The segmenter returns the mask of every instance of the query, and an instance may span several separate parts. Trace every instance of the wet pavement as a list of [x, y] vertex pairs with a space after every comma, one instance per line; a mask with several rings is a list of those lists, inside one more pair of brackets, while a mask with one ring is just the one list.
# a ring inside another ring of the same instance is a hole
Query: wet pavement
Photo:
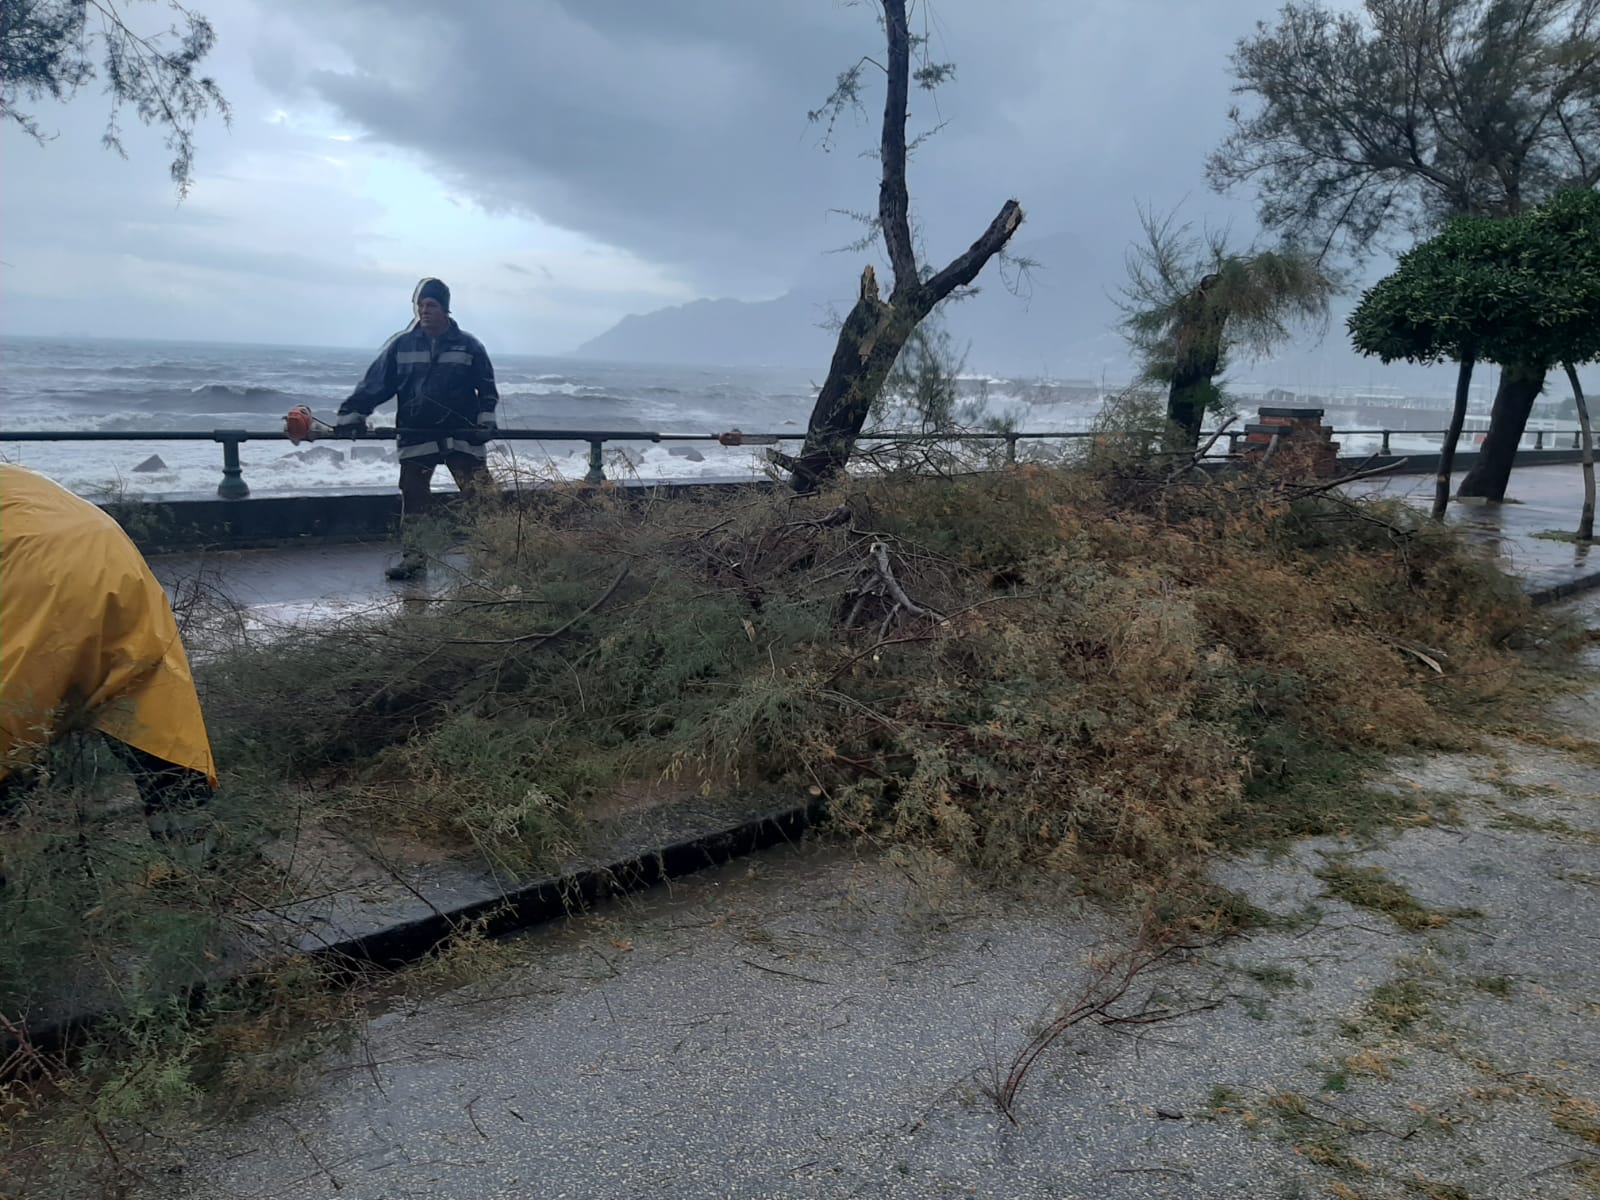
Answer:
[[[1600, 584], [1600, 553], [1593, 545], [1577, 544], [1569, 538], [1576, 531], [1583, 499], [1582, 468], [1576, 465], [1523, 468], [1512, 475], [1505, 503], [1498, 505], [1452, 499], [1447, 519], [1471, 532], [1476, 541], [1500, 558], [1508, 571], [1521, 577], [1529, 591]], [[1431, 507], [1435, 483], [1434, 476], [1392, 475], [1356, 483], [1350, 490], [1399, 498], [1425, 510]], [[1569, 535], [1568, 541], [1544, 535]]]
[[433, 565], [426, 576], [411, 582], [389, 582], [384, 571], [400, 559], [397, 545], [353, 543], [334, 545], [151, 555], [147, 561], [177, 607], [199, 605], [213, 624], [230, 617], [244, 629], [259, 632], [362, 615], [394, 611], [403, 601], [425, 599], [457, 577], [466, 559], [455, 555]]
[[[1042, 1022], [1082, 994], [1096, 958], [1126, 947], [1129, 931], [1090, 906], [998, 894], [910, 858], [861, 856], [825, 844], [762, 856], [514, 944], [517, 963], [481, 983], [399, 1003], [369, 1023], [359, 1052], [329, 1066], [306, 1096], [196, 1136], [143, 1196], [497, 1200], [507, 1197], [977, 1197], [1097, 1200], [1341, 1196], [1527, 1200], [1583, 1197], [1600, 1086], [1600, 940], [1599, 771], [1563, 757], [1511, 746], [1402, 764], [1395, 785], [1439, 794], [1456, 814], [1372, 848], [1318, 838], [1285, 857], [1224, 863], [1218, 878], [1300, 927], [1242, 938], [1150, 972], [1117, 1011], [1132, 1015], [1151, 1005], [1190, 1015], [1146, 1026], [1081, 1025], [1050, 1048], [1023, 1083], [1011, 1120], [985, 1094]], [[1430, 906], [1472, 914], [1417, 933], [1329, 896], [1313, 871], [1343, 859], [1383, 868]], [[1418, 1011], [1394, 1017], [1399, 996]]]

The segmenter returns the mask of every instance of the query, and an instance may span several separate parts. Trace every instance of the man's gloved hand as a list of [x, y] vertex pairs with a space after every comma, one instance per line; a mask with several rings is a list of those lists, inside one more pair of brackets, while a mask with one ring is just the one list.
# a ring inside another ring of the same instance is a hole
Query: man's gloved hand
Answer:
[[366, 416], [357, 412], [339, 413], [336, 421], [334, 430], [335, 436], [352, 438], [367, 431]]
[[497, 422], [493, 413], [482, 413], [474, 430], [469, 433], [465, 440], [474, 445], [484, 445], [492, 439], [497, 430]]

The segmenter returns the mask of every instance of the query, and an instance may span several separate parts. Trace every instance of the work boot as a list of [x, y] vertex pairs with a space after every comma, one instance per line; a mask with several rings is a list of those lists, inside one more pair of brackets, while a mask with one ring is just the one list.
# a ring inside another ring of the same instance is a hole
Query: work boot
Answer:
[[385, 570], [386, 578], [392, 581], [406, 581], [416, 579], [427, 572], [427, 561], [425, 556], [418, 552], [409, 551], [404, 554], [399, 562]]

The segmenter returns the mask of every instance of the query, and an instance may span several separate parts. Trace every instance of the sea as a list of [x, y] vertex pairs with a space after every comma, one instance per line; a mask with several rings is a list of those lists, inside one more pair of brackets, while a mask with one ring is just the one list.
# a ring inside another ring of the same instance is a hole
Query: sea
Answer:
[[[139, 437], [144, 432], [235, 430], [281, 435], [286, 412], [302, 404], [330, 423], [378, 349], [310, 347], [6, 336], [0, 339], [0, 458], [28, 466], [91, 498], [213, 492], [221, 478], [222, 448], [214, 441], [153, 441]], [[769, 471], [766, 445], [725, 446], [713, 441], [654, 441], [649, 434], [719, 435], [733, 430], [799, 440], [827, 366], [784, 368], [654, 366], [496, 353], [500, 425], [507, 429], [638, 431], [641, 437], [608, 440], [604, 466], [608, 478], [650, 481], [760, 477]], [[398, 476], [392, 442], [301, 444], [262, 438], [241, 445], [242, 474], [252, 493], [393, 486]], [[1083, 432], [1092, 429], [1114, 384], [969, 375], [958, 380], [960, 418], [970, 427], [999, 422], [1020, 431]], [[1305, 397], [1326, 411], [1346, 456], [1373, 453], [1381, 446], [1376, 429], [1439, 430], [1447, 420], [1448, 401], [1359, 393], [1346, 399]], [[581, 479], [589, 467], [585, 440], [497, 441], [491, 445], [490, 467], [507, 479]], [[100, 431], [121, 435], [115, 442], [8, 441], [24, 431]], [[1437, 451], [1438, 433], [1397, 432], [1390, 441], [1396, 453]], [[1531, 420], [1525, 445], [1539, 435], [1570, 440], [1572, 421]], [[913, 414], [890, 403], [879, 427], [888, 430], [915, 428]], [[1258, 396], [1238, 394], [1241, 426], [1256, 402], [1284, 403], [1270, 391]], [[1054, 440], [1018, 446], [1023, 457], [1059, 454], [1063, 444]], [[1481, 438], [1487, 414], [1468, 417], [1468, 442]], [[394, 404], [379, 408], [372, 425], [394, 425]], [[447, 472], [440, 471], [433, 486], [452, 489]]]
[[[376, 354], [367, 350], [258, 345], [8, 337], [0, 341], [0, 457], [41, 471], [80, 494], [97, 497], [214, 490], [221, 476], [222, 448], [211, 441], [141, 441], [141, 432], [232, 429], [281, 434], [287, 410], [301, 404], [329, 422]], [[517, 355], [495, 355], [500, 427], [716, 435], [732, 430], [789, 436], [802, 434], [825, 369], [648, 366]], [[262, 439], [241, 446], [243, 475], [252, 492], [393, 485], [398, 475], [391, 443], [324, 442], [304, 445]], [[724, 447], [714, 442], [657, 443], [644, 437], [607, 443], [607, 476], [648, 480], [756, 476], [767, 470], [764, 447]], [[988, 415], [1005, 417], [1021, 428], [1088, 429], [1101, 403], [1092, 390], [973, 377], [962, 388]], [[588, 466], [588, 445], [581, 441], [495, 442], [491, 461], [496, 470], [528, 477], [581, 478]], [[113, 431], [127, 440], [86, 442], [7, 441], [16, 431]], [[392, 402], [375, 413], [374, 426], [395, 422]], [[435, 488], [450, 488], [446, 472], [438, 472]]]

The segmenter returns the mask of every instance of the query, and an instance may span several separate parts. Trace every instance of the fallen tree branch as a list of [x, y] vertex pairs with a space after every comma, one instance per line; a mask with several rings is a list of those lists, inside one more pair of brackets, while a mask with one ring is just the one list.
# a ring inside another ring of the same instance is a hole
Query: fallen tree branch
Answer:
[[1237, 416], [1230, 416], [1218, 428], [1204, 445], [1190, 454], [1186, 462], [1172, 470], [1166, 480], [1166, 484], [1170, 485], [1189, 472], [1198, 469], [1200, 464], [1210, 453], [1216, 444], [1226, 433], [1228, 429], [1236, 420]]
[[889, 562], [887, 545], [880, 541], [873, 544], [870, 551], [872, 555], [878, 577], [897, 604], [913, 615], [943, 621], [943, 616], [934, 610], [920, 606], [911, 600], [895, 577]]
[[1038, 1059], [1073, 1028], [1091, 1021], [1105, 1025], [1146, 1025], [1176, 1020], [1188, 1013], [1149, 1007], [1121, 1015], [1112, 1011], [1145, 971], [1174, 953], [1194, 947], [1150, 934], [1146, 929], [1131, 948], [1099, 964], [1076, 1000], [1026, 1042], [1013, 1058], [1006, 1074], [989, 1092], [998, 1109], [1015, 1125], [1014, 1105], [1019, 1090]]
[[1314, 496], [1334, 490], [1350, 483], [1395, 471], [1410, 460], [1401, 458], [1391, 463], [1368, 469], [1363, 469], [1317, 485], [1295, 485], [1287, 489], [1302, 497]]
[[596, 600], [557, 629], [507, 638], [493, 639], [445, 639], [444, 644], [489, 646], [504, 645], [536, 645], [559, 636], [604, 605], [613, 595], [630, 573], [631, 567], [626, 565], [611, 584]]

